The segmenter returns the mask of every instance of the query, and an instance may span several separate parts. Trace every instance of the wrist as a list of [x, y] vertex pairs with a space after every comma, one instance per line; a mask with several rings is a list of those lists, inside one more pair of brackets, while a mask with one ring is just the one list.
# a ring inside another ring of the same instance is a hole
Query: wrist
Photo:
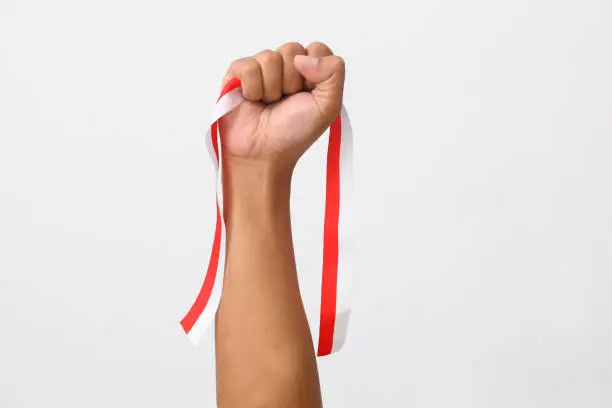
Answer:
[[247, 219], [251, 221], [260, 219], [265, 220], [280, 213], [288, 213], [291, 183], [293, 171], [293, 166], [283, 165], [253, 159], [231, 157], [233, 158], [224, 158], [223, 167], [223, 180], [224, 210], [225, 220], [229, 223], [238, 219]]

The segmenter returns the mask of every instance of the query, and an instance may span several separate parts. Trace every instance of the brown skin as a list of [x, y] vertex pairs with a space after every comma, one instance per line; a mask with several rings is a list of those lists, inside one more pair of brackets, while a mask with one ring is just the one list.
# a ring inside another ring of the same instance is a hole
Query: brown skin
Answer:
[[337, 117], [341, 109], [344, 79], [344, 61], [323, 44], [314, 42], [305, 48], [296, 43], [288, 43], [273, 51], [263, 51], [252, 57], [240, 59], [232, 63], [225, 78], [237, 77], [241, 82], [245, 103], [220, 121], [224, 171], [224, 212], [227, 228], [226, 271], [222, 298], [216, 321], [217, 396], [218, 408], [317, 408], [322, 406], [318, 373], [312, 339], [299, 290], [292, 241], [289, 203], [292, 172], [299, 158]]

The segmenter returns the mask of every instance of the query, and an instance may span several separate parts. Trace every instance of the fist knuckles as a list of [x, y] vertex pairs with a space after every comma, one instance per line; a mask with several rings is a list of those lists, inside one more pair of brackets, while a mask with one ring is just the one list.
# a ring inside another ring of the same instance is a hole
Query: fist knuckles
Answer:
[[241, 81], [243, 97], [247, 100], [269, 104], [276, 102], [287, 96], [300, 92], [312, 92], [314, 97], [322, 103], [322, 108], [337, 112], [341, 104], [345, 72], [344, 60], [340, 57], [334, 55], [331, 49], [325, 44], [318, 42], [314, 42], [305, 47], [296, 42], [289, 42], [274, 50], [264, 50], [253, 56], [239, 59], [231, 64], [224, 79], [226, 81], [235, 76]]

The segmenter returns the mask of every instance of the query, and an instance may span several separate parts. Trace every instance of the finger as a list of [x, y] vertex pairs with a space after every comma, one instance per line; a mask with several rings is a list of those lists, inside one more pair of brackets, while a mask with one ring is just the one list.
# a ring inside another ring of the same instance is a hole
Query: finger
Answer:
[[235, 77], [240, 80], [242, 89], [242, 94], [245, 99], [252, 101], [258, 101], [262, 99], [263, 95], [263, 82], [261, 68], [258, 62], [254, 58], [250, 57], [236, 60], [231, 65], [225, 77], [225, 81], [230, 79], [228, 78]]
[[[332, 50], [326, 44], [319, 42], [313, 42], [306, 47], [306, 55], [314, 57], [320, 58], [333, 55]], [[311, 90], [315, 88], [315, 84], [307, 79], [306, 78], [304, 85], [304, 89]]]
[[263, 101], [267, 103], [279, 101], [282, 95], [283, 75], [283, 60], [280, 53], [268, 50], [266, 50], [259, 53], [255, 56], [255, 60], [260, 64], [263, 82]]
[[283, 82], [282, 91], [284, 95], [291, 95], [301, 91], [304, 87], [304, 79], [300, 73], [296, 69], [294, 63], [294, 59], [296, 55], [306, 55], [306, 50], [302, 45], [296, 42], [291, 42], [283, 45], [277, 49], [283, 59]]
[[340, 112], [342, 102], [345, 74], [345, 64], [343, 58], [336, 56], [327, 56], [319, 58], [308, 55], [308, 56], [297, 55], [294, 60], [296, 68], [307, 81], [315, 85], [311, 93], [315, 100], [322, 114], [329, 120], [333, 120]]

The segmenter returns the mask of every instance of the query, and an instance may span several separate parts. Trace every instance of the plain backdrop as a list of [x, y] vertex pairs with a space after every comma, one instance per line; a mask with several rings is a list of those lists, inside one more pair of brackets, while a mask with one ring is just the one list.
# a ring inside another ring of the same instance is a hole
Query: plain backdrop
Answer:
[[[210, 249], [214, 219], [214, 174], [202, 139], [226, 68], [232, 60], [290, 41], [324, 41], [347, 60], [346, 103], [355, 131], [358, 262], [354, 309], [347, 346], [338, 354], [319, 361], [326, 407], [505, 408], [610, 408], [612, 401], [612, 4], [609, 0], [312, 1], [0, 0], [0, 408], [79, 407], [215, 407], [213, 332], [197, 347], [192, 346], [177, 325], [199, 291]], [[302, 160], [294, 179], [293, 218], [297, 260], [305, 300], [313, 325], [317, 324], [323, 217], [325, 136]]]

